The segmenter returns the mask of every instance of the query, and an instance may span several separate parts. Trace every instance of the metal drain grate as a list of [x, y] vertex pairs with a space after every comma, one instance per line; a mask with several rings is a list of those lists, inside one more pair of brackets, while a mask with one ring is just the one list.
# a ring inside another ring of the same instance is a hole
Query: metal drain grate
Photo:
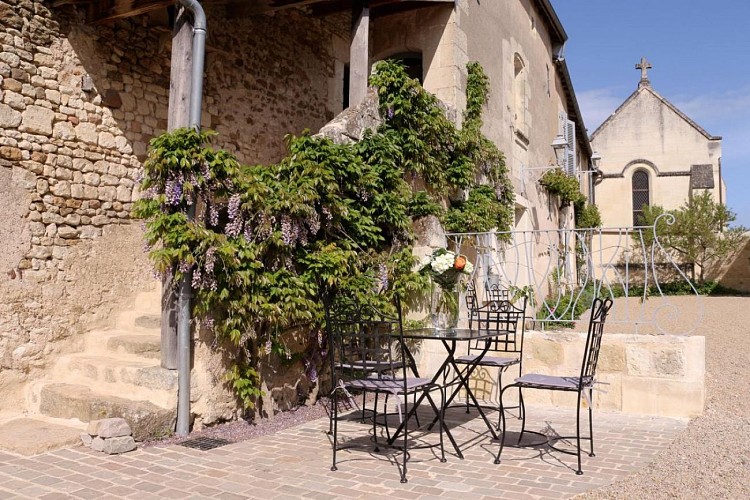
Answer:
[[219, 438], [200, 437], [191, 439], [178, 443], [179, 445], [204, 451], [214, 449], [226, 445], [231, 444], [234, 442]]

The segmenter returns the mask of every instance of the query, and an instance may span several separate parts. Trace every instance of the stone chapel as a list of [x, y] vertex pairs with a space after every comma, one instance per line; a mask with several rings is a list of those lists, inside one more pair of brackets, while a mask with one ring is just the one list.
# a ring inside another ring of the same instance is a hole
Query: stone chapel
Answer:
[[637, 88], [590, 136], [592, 147], [600, 156], [595, 185], [594, 200], [600, 211], [604, 228], [639, 226], [645, 205], [659, 205], [669, 210], [679, 208], [696, 191], [709, 191], [717, 203], [726, 203], [726, 190], [721, 171], [721, 137], [710, 134], [652, 88], [648, 75], [651, 65], [644, 57], [635, 67], [642, 72]]

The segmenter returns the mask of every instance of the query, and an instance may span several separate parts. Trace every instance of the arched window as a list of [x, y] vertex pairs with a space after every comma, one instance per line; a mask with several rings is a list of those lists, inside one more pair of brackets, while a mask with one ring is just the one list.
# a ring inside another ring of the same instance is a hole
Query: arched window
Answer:
[[514, 120], [516, 128], [525, 132], [526, 118], [526, 114], [528, 106], [527, 97], [527, 73], [524, 61], [518, 53], [514, 54], [514, 81], [513, 85], [514, 99]]
[[633, 225], [637, 226], [645, 224], [644, 213], [644, 206], [648, 206], [650, 204], [649, 181], [649, 176], [647, 172], [639, 169], [638, 171], [634, 172], [632, 178], [632, 198], [633, 220]]

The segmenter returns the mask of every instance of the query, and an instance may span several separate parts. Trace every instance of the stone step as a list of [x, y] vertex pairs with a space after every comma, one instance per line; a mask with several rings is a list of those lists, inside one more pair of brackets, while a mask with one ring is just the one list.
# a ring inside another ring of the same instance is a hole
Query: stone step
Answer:
[[126, 330], [135, 333], [159, 333], [161, 326], [161, 313], [149, 313], [138, 310], [127, 310], [117, 315], [114, 325], [116, 329]]
[[123, 417], [131, 427], [134, 436], [137, 441], [171, 435], [176, 421], [176, 406], [170, 409], [162, 408], [149, 401], [125, 399], [121, 397], [99, 393], [84, 385], [60, 383], [45, 383], [39, 389], [39, 413], [56, 418], [74, 418], [83, 422], [112, 417]]
[[170, 407], [176, 404], [177, 385], [177, 371], [162, 368], [157, 360], [141, 358], [131, 359], [124, 359], [120, 356], [81, 353], [61, 357], [52, 369], [48, 379], [86, 385], [103, 393], [116, 395], [127, 394], [132, 398], [148, 400], [160, 406]]
[[161, 312], [161, 287], [159, 286], [156, 290], [137, 293], [133, 307], [133, 310], [139, 311], [144, 314], [148, 314], [159, 315]]
[[160, 337], [151, 335], [131, 334], [124, 334], [110, 337], [107, 342], [106, 346], [109, 351], [118, 352], [124, 352], [152, 359], [160, 359], [160, 350], [161, 348]]
[[146, 358], [151, 360], [160, 358], [161, 340], [159, 331], [154, 331], [147, 333], [134, 333], [130, 331], [121, 329], [111, 330], [94, 330], [86, 333], [83, 344], [83, 352], [93, 355], [111, 356], [116, 353], [122, 359], [126, 359], [130, 361], [142, 361]]
[[19, 414], [5, 418], [0, 423], [0, 450], [27, 456], [36, 455], [59, 449], [80, 446], [81, 442], [80, 434], [86, 430], [86, 424], [80, 421], [71, 419], [59, 419], [42, 416], [31, 416]]

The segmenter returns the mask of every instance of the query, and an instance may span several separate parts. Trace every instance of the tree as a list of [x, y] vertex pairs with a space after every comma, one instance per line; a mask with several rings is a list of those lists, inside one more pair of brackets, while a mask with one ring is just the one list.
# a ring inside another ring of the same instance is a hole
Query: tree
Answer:
[[703, 284], [705, 280], [704, 271], [709, 265], [738, 251], [746, 239], [747, 228], [740, 226], [729, 227], [730, 223], [736, 220], [735, 213], [722, 204], [714, 202], [709, 191], [699, 195], [690, 197], [686, 203], [677, 210], [667, 211], [658, 206], [649, 207], [644, 212], [645, 225], [653, 225], [661, 214], [666, 213], [673, 215], [675, 220], [670, 226], [663, 217], [658, 220], [657, 235], [664, 248], [674, 253], [684, 261], [699, 267], [698, 283]]

